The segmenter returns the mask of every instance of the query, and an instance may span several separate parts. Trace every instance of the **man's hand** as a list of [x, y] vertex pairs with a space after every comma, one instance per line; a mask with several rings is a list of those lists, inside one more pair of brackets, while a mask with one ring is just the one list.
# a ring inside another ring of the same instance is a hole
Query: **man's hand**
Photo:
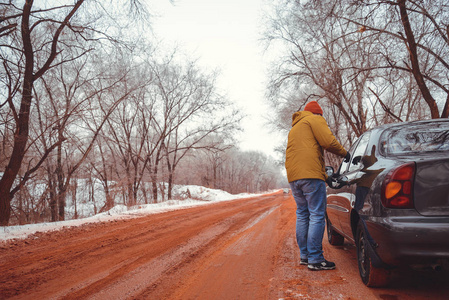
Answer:
[[345, 164], [346, 163], [350, 161], [351, 156], [349, 152], [348, 151], [344, 159]]

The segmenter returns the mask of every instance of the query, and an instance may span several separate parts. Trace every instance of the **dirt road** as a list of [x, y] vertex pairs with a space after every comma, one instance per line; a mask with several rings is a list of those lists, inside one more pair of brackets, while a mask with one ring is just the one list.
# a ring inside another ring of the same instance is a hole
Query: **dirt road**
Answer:
[[299, 265], [299, 253], [294, 239], [295, 205], [292, 197], [276, 193], [255, 198], [236, 200], [120, 221], [95, 224], [48, 233], [37, 234], [30, 238], [1, 245], [0, 252], [0, 299], [27, 299], [365, 299], [447, 299], [449, 275], [443, 272], [404, 272], [393, 275], [392, 287], [385, 289], [369, 289], [362, 285], [357, 270], [355, 248], [347, 244], [341, 247], [331, 247], [326, 240], [323, 244], [326, 257], [337, 263], [337, 270], [316, 272], [308, 271], [306, 266]]

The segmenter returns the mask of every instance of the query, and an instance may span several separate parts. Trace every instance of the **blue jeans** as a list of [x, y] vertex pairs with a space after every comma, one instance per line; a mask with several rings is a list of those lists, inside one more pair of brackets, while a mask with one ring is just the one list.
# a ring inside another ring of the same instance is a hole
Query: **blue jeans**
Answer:
[[322, 242], [325, 228], [326, 196], [326, 189], [324, 181], [317, 179], [301, 179], [290, 183], [291, 190], [297, 206], [296, 237], [300, 252], [300, 256], [303, 260], [307, 258], [309, 263], [319, 263], [325, 260], [324, 259], [322, 248]]

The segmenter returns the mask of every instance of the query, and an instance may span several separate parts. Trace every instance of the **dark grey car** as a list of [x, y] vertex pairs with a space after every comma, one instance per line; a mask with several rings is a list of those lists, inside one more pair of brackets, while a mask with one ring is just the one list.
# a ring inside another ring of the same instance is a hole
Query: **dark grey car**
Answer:
[[448, 264], [449, 256], [449, 119], [421, 121], [385, 125], [364, 133], [350, 149], [351, 159], [348, 163], [342, 162], [336, 174], [332, 174], [333, 170], [327, 170], [331, 176], [327, 183], [335, 188], [328, 188], [327, 209], [327, 231], [330, 245], [342, 245], [345, 238], [356, 245], [359, 271], [363, 282], [368, 286], [382, 286], [388, 283], [389, 269], [403, 265], [418, 265], [439, 268]]

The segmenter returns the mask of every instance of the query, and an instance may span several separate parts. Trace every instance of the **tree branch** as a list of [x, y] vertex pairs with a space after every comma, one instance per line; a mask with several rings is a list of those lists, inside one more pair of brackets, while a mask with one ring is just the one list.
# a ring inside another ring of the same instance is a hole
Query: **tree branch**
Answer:
[[374, 94], [381, 105], [383, 109], [386, 113], [390, 115], [400, 122], [403, 122], [403, 120], [399, 117], [395, 115], [381, 99], [379, 95], [372, 89], [369, 87], [367, 88]]
[[38, 79], [39, 78], [49, 69], [51, 64], [55, 58], [57, 54], [57, 46], [59, 37], [64, 28], [68, 25], [70, 20], [82, 4], [83, 4], [84, 0], [78, 0], [75, 4], [70, 12], [65, 18], [56, 31], [53, 38], [52, 43], [50, 55], [44, 65], [34, 74], [33, 79], [34, 80]]
[[65, 139], [57, 142], [47, 149], [44, 154], [36, 165], [31, 169], [26, 172], [20, 181], [20, 182], [16, 187], [11, 190], [10, 195], [11, 199], [13, 198], [16, 192], [18, 192], [31, 177], [30, 176], [39, 169], [42, 164], [53, 150], [65, 141]]

